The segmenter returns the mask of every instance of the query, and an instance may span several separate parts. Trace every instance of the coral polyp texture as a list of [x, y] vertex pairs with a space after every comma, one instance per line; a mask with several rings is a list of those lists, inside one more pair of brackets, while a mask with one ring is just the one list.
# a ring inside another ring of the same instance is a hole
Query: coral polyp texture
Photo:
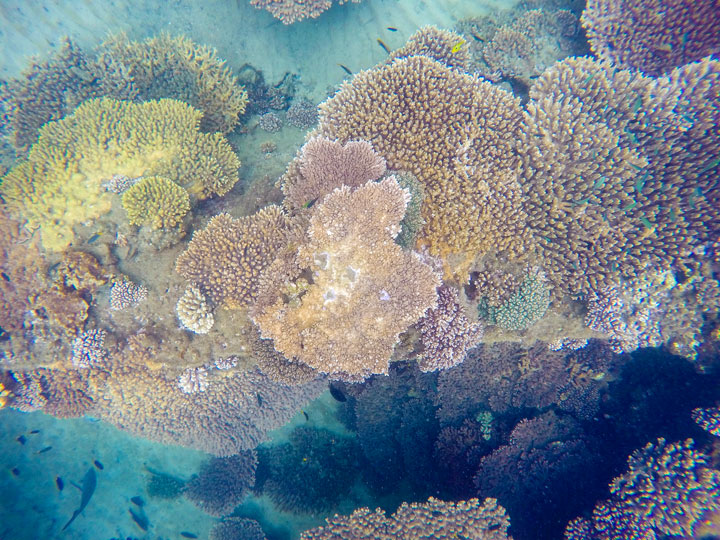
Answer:
[[257, 466], [257, 456], [253, 450], [246, 450], [232, 456], [212, 458], [202, 466], [198, 474], [193, 476], [185, 486], [184, 495], [194, 504], [208, 514], [220, 517], [231, 513], [253, 486], [255, 482], [255, 473]]
[[373, 512], [368, 508], [360, 508], [348, 516], [337, 516], [327, 519], [328, 524], [304, 532], [301, 536], [301, 540], [355, 540], [362, 539], [391, 540], [401, 538], [405, 540], [429, 540], [439, 538], [472, 538], [482, 540], [508, 540], [509, 519], [503, 507], [497, 504], [495, 499], [488, 498], [482, 503], [477, 499], [455, 502], [445, 502], [431, 497], [426, 503], [403, 503], [393, 515], [389, 517], [379, 508]]
[[350, 141], [344, 144], [321, 136], [314, 136], [304, 144], [295, 160], [291, 162], [282, 180], [282, 190], [285, 197], [283, 202], [288, 209], [298, 211], [309, 207], [319, 199], [343, 184], [354, 188], [362, 185], [371, 180], [376, 180], [382, 176], [386, 168], [385, 160], [373, 150], [372, 145], [365, 141]]
[[298, 248], [297, 261], [300, 268], [310, 270], [314, 279], [297, 303], [289, 303], [287, 296], [278, 297], [275, 302], [267, 304], [253, 316], [263, 338], [273, 339], [275, 348], [289, 359], [296, 359], [324, 373], [339, 377], [364, 378], [373, 373], [387, 373], [389, 361], [399, 334], [420, 318], [427, 309], [435, 305], [438, 279], [431, 269], [412, 253], [404, 252], [393, 240], [398, 233], [409, 197], [392, 176], [378, 183], [369, 183], [353, 191], [347, 185], [336, 189], [313, 208], [308, 231], [309, 240]]
[[513, 258], [524, 253], [524, 215], [521, 198], [522, 194], [516, 175], [516, 147], [522, 116], [519, 100], [508, 92], [480, 79], [453, 69], [426, 56], [411, 56], [394, 60], [391, 64], [358, 73], [351, 81], [344, 84], [336, 95], [320, 105], [319, 133], [343, 142], [360, 139], [370, 142], [375, 150], [386, 159], [389, 168], [413, 173], [424, 188], [422, 215], [425, 223], [418, 236], [418, 244], [427, 245], [433, 255], [465, 254], [465, 266], [458, 271], [462, 278], [475, 255], [489, 251], [503, 251]]
[[[653, 538], [657, 535], [693, 537], [696, 528], [702, 523], [704, 514], [720, 511], [720, 472], [709, 467], [709, 457], [694, 448], [694, 441], [690, 439], [670, 444], [661, 438], [634, 452], [628, 459], [628, 470], [610, 483], [611, 500], [597, 504], [591, 520], [574, 520], [567, 529], [565, 538], [569, 540], [608, 540], [614, 538]], [[648, 533], [652, 536], [639, 536], [638, 532]]]
[[709, 0], [589, 0], [581, 18], [594, 54], [652, 75], [660, 75], [680, 66], [720, 51], [720, 13], [716, 2]]
[[237, 181], [240, 162], [223, 136], [219, 134], [203, 134], [198, 131], [201, 112], [179, 101], [163, 100], [138, 104], [107, 99], [96, 99], [84, 103], [69, 116], [44, 126], [26, 161], [20, 162], [7, 173], [0, 185], [0, 191], [11, 213], [27, 220], [30, 227], [39, 227], [43, 245], [48, 250], [63, 250], [74, 240], [73, 226], [98, 218], [110, 210], [111, 194], [102, 187], [103, 182], [118, 174], [133, 178], [156, 175], [174, 182], [188, 191], [195, 200], [225, 194]]
[[122, 197], [122, 204], [126, 211], [129, 223], [136, 225], [148, 225], [155, 229], [168, 228], [174, 227], [181, 223], [183, 218], [190, 211], [190, 199], [186, 190], [170, 180], [160, 177], [152, 176], [143, 178], [125, 191]]
[[716, 407], [710, 408], [697, 408], [692, 411], [692, 418], [698, 425], [713, 435], [720, 437], [720, 408]]
[[426, 26], [421, 28], [410, 37], [404, 46], [392, 52], [390, 59], [421, 55], [434, 59], [449, 67], [454, 67], [461, 71], [469, 71], [470, 60], [469, 45], [463, 37], [454, 32], [438, 28], [434, 26]]
[[183, 326], [187, 329], [198, 334], [208, 334], [214, 323], [214, 317], [203, 294], [196, 287], [189, 285], [176, 304], [176, 312], [179, 319]]
[[718, 186], [708, 174], [717, 174], [719, 161], [710, 157], [717, 154], [718, 126], [707, 121], [718, 105], [718, 62], [708, 60], [684, 68], [671, 79], [655, 79], [590, 58], [570, 58], [556, 64], [542, 75], [531, 88], [520, 148], [529, 229], [533, 232], [549, 279], [561, 290], [577, 293], [598, 289], [623, 277], [633, 277], [649, 264], [664, 269], [683, 260], [709, 239], [710, 232], [718, 227], [718, 214], [712, 209], [718, 198]]
[[[333, 0], [250, 0], [251, 5], [260, 8], [265, 9], [284, 24], [289, 25], [307, 18], [316, 18], [333, 5]], [[336, 0], [336, 3], [341, 4], [348, 2], [348, 0]], [[354, 3], [358, 3], [362, 0], [349, 0]]]
[[220, 214], [211, 219], [203, 230], [195, 232], [186, 250], [177, 258], [176, 271], [211, 299], [215, 304], [234, 309], [250, 306], [256, 297], [258, 282], [261, 275], [285, 246], [291, 226], [289, 219], [278, 206], [268, 206], [251, 216], [234, 219], [228, 214]]

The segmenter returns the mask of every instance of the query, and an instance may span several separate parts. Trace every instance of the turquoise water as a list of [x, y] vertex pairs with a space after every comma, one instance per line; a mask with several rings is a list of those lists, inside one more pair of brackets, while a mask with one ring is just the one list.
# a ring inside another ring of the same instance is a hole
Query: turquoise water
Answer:
[[[711, 24], [720, 14], [709, 2], [667, 11], [658, 30], [658, 7], [629, 1], [641, 13], [634, 26], [619, 4], [591, 1], [365, 0], [334, 5], [316, 17], [286, 24], [247, 1], [151, 2], [3, 2], [0, 8], [0, 197], [0, 540], [55, 538], [100, 539], [492, 538], [501, 539], [720, 538], [720, 472], [718, 468], [720, 324], [720, 121], [720, 42]], [[362, 507], [385, 511], [385, 525], [351, 533], [317, 529]], [[404, 504], [435, 505], [429, 514], [413, 515]], [[622, 23], [606, 25], [602, 9], [616, 10]]]

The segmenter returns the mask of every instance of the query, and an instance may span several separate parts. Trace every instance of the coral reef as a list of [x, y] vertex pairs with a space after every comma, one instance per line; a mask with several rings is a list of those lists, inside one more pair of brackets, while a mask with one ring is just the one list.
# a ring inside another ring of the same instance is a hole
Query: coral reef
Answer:
[[385, 172], [385, 160], [374, 151], [371, 144], [363, 140], [350, 141], [343, 145], [336, 141], [315, 135], [304, 144], [295, 160], [291, 163], [281, 180], [284, 197], [283, 203], [289, 210], [297, 212], [310, 207], [317, 201], [338, 187], [344, 185], [354, 188], [358, 187], [369, 181], [379, 179]]
[[251, 305], [256, 296], [259, 277], [285, 246], [291, 226], [288, 218], [278, 206], [268, 206], [251, 216], [235, 219], [225, 213], [214, 216], [203, 230], [195, 232], [188, 248], [177, 258], [176, 272], [189, 281], [216, 304], [235, 309]]
[[79, 368], [88, 368], [98, 364], [104, 360], [107, 353], [104, 347], [105, 331], [101, 329], [95, 329], [84, 332], [73, 341], [72, 346], [72, 356], [71, 360], [74, 367]]
[[317, 123], [318, 115], [317, 106], [312, 102], [306, 98], [298, 98], [296, 97], [288, 109], [286, 115], [286, 119], [289, 124], [302, 130], [306, 130], [312, 127]]
[[714, 407], [710, 408], [697, 408], [692, 411], [692, 419], [701, 427], [713, 435], [720, 437], [720, 408]]
[[137, 104], [106, 99], [87, 101], [64, 119], [43, 125], [38, 142], [33, 145], [28, 158], [11, 169], [3, 179], [0, 189], [11, 213], [23, 217], [33, 229], [39, 226], [43, 245], [48, 250], [63, 250], [74, 240], [73, 226], [96, 218], [110, 211], [111, 195], [102, 188], [102, 181], [119, 174], [131, 177], [158, 175], [173, 181], [186, 189], [192, 197], [202, 199], [214, 194], [223, 195], [236, 183], [239, 161], [222, 134], [201, 134], [197, 129], [200, 112], [178, 101], [162, 100]]
[[543, 317], [550, 304], [550, 294], [544, 273], [539, 269], [535, 268], [528, 272], [515, 293], [502, 303], [496, 307], [481, 299], [478, 308], [481, 318], [492, 324], [497, 325], [502, 328], [515, 331], [524, 330]]
[[[704, 514], [720, 510], [720, 472], [708, 467], [709, 457], [694, 448], [694, 441], [690, 439], [670, 444], [661, 438], [634, 452], [628, 459], [628, 471], [614, 479], [610, 486], [612, 496], [610, 500], [597, 505], [590, 521], [574, 520], [566, 531], [566, 540], [602, 540], [619, 537], [628, 538], [654, 538], [656, 534], [694, 537], [694, 529], [700, 524]], [[638, 532], [646, 533], [652, 536], [638, 536]]]
[[265, 540], [266, 538], [258, 522], [254, 520], [241, 518], [230, 517], [226, 517], [212, 528], [209, 535], [209, 540]]
[[326, 429], [299, 427], [292, 431], [288, 442], [277, 445], [259, 447], [256, 491], [269, 496], [278, 508], [285, 511], [315, 514], [332, 510], [349, 494], [354, 482], [357, 471], [358, 449], [354, 439], [337, 435]]
[[399, 334], [422, 316], [426, 309], [435, 305], [438, 279], [430, 268], [411, 253], [404, 252], [392, 240], [399, 232], [409, 195], [392, 176], [379, 183], [369, 183], [353, 191], [346, 186], [336, 189], [313, 208], [308, 231], [308, 240], [298, 248], [298, 267], [310, 270], [314, 279], [296, 305], [281, 297], [254, 314], [253, 319], [260, 329], [262, 337], [272, 339], [276, 349], [290, 359], [295, 359], [334, 377], [364, 378], [373, 373], [386, 373], [390, 357]]
[[134, 283], [128, 279], [121, 279], [123, 280], [114, 282], [110, 290], [110, 298], [109, 302], [111, 310], [124, 310], [135, 306], [147, 298], [148, 290], [145, 286]]
[[258, 121], [259, 127], [265, 131], [271, 133], [275, 133], [281, 130], [283, 126], [282, 120], [278, 114], [273, 112], [267, 112], [260, 117]]
[[423, 351], [418, 361], [421, 370], [427, 372], [448, 369], [463, 361], [468, 350], [479, 344], [483, 334], [482, 324], [469, 321], [459, 303], [459, 298], [457, 290], [447, 286], [438, 288], [438, 304], [436, 308], [429, 309], [416, 325], [420, 333], [420, 341], [423, 347]]
[[469, 45], [462, 36], [450, 31], [431, 26], [423, 26], [409, 38], [404, 46], [392, 52], [387, 61], [388, 63], [397, 58], [402, 58], [419, 55], [431, 58], [449, 67], [455, 68], [462, 72], [469, 71], [470, 63]]
[[344, 83], [339, 92], [320, 106], [319, 133], [342, 142], [360, 139], [371, 141], [375, 150], [385, 158], [389, 168], [412, 172], [425, 189], [422, 215], [425, 223], [418, 237], [418, 244], [428, 245], [432, 255], [462, 254], [466, 259], [457, 272], [464, 282], [470, 264], [476, 255], [490, 250], [506, 252], [510, 257], [518, 257], [525, 252], [524, 215], [521, 198], [522, 192], [516, 177], [516, 146], [522, 114], [519, 101], [509, 93], [477, 78], [457, 71], [425, 56], [411, 56], [358, 74], [349, 82]]
[[720, 51], [720, 15], [714, 2], [683, 0], [664, 1], [660, 0], [589, 0], [581, 18], [593, 52], [598, 56], [643, 72], [649, 75], [661, 75], [675, 68]]
[[[268, 11], [285, 25], [289, 25], [307, 18], [316, 18], [322, 13], [332, 6], [334, 0], [250, 0], [251, 5]], [[338, 4], [345, 4], [348, 0], [336, 0]], [[358, 3], [362, 0], [349, 0], [353, 3]]]
[[199, 392], [203, 392], [207, 390], [209, 384], [207, 370], [203, 367], [197, 367], [193, 368], [186, 368], [178, 378], [178, 387], [186, 394], [195, 394]]
[[247, 450], [232, 456], [212, 458], [202, 466], [198, 474], [194, 475], [185, 485], [184, 494], [192, 503], [208, 514], [220, 517], [231, 513], [253, 486], [255, 482], [255, 475], [257, 464], [257, 456], [253, 450]]
[[368, 508], [360, 508], [348, 516], [337, 516], [327, 519], [327, 525], [306, 531], [301, 536], [301, 540], [339, 540], [362, 539], [389, 540], [400, 538], [411, 540], [428, 540], [436, 538], [476, 538], [484, 540], [508, 540], [509, 520], [503, 507], [498, 505], [496, 500], [488, 498], [481, 504], [478, 499], [447, 503], [431, 497], [426, 503], [403, 503], [393, 515], [389, 517], [379, 508], [373, 512]]
[[190, 211], [190, 198], [186, 190], [170, 180], [155, 176], [146, 176], [123, 192], [122, 204], [127, 213], [128, 222], [133, 225], [148, 225], [156, 229], [175, 227], [182, 222], [183, 217]]
[[191, 285], [186, 288], [184, 293], [178, 301], [176, 307], [176, 311], [178, 318], [184, 327], [189, 330], [198, 334], [208, 334], [214, 323], [214, 317], [203, 294], [195, 287]]

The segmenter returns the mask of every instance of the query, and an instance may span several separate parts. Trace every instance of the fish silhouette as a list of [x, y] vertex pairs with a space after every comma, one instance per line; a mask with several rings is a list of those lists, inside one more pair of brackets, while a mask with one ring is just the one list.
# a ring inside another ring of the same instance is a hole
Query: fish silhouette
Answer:
[[72, 522], [76, 519], [88, 504], [96, 488], [97, 482], [97, 476], [94, 468], [90, 467], [84, 476], [82, 484], [82, 489], [81, 502], [79, 507], [73, 514], [69, 521], [62, 529], [62, 532], [69, 527]]

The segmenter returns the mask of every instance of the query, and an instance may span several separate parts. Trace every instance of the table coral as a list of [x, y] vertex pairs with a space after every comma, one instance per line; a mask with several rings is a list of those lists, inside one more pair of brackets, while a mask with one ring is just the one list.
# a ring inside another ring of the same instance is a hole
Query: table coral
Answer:
[[313, 281], [301, 297], [298, 305], [287, 304], [283, 296], [253, 316], [260, 329], [263, 337], [273, 339], [276, 349], [290, 359], [296, 359], [324, 373], [329, 373], [336, 377], [366, 377], [373, 373], [386, 373], [390, 357], [399, 334], [421, 317], [425, 310], [435, 305], [438, 277], [412, 253], [405, 252], [392, 240], [398, 234], [409, 196], [391, 176], [379, 183], [369, 183], [353, 191], [347, 185], [336, 189], [313, 208], [307, 241], [298, 248], [298, 264], [312, 273]]
[[708, 0], [589, 0], [581, 18], [593, 52], [601, 58], [607, 58], [650, 75], [660, 75], [680, 66], [720, 51], [720, 12], [715, 2]]
[[122, 198], [122, 204], [126, 211], [129, 223], [133, 225], [149, 225], [156, 229], [175, 227], [182, 222], [183, 217], [190, 211], [190, 199], [186, 190], [172, 181], [165, 178], [155, 176], [144, 177], [124, 192]]
[[138, 104], [107, 99], [99, 99], [86, 102], [64, 119], [46, 124], [41, 130], [39, 140], [32, 148], [27, 160], [16, 165], [3, 179], [0, 190], [12, 214], [22, 216], [33, 227], [39, 227], [43, 245], [48, 250], [63, 250], [74, 240], [73, 226], [102, 216], [110, 210], [111, 195], [102, 188], [103, 181], [119, 174], [131, 177], [158, 175], [173, 181], [186, 189], [195, 200], [225, 194], [236, 183], [239, 161], [222, 135], [200, 133], [197, 128], [201, 112], [181, 102], [170, 100], [155, 101]]
[[195, 232], [187, 249], [177, 259], [176, 272], [192, 283], [216, 304], [235, 309], [248, 306], [255, 300], [259, 277], [285, 246], [291, 225], [289, 219], [278, 206], [268, 206], [251, 216], [234, 219], [228, 214], [220, 214], [211, 219], [203, 230]]
[[[307, 18], [316, 18], [322, 13], [332, 6], [334, 0], [250, 0], [251, 4], [256, 7], [265, 9], [284, 24], [289, 25]], [[348, 0], [337, 0], [337, 4], [345, 4]], [[349, 0], [356, 3], [362, 0]]]

